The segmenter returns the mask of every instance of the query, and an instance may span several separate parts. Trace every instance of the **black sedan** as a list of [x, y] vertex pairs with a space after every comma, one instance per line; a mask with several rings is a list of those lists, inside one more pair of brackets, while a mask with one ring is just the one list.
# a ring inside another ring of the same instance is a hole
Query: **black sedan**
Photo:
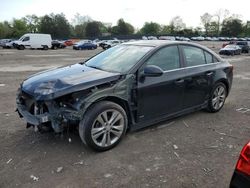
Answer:
[[233, 76], [233, 66], [220, 58], [217, 54], [203, 46], [187, 42], [161, 41], [138, 41], [118, 45], [100, 53], [85, 62], [36, 74], [23, 81], [17, 95], [17, 109], [19, 113], [27, 122], [27, 127], [32, 127], [41, 131], [52, 129], [57, 133], [61, 133], [71, 125], [76, 127], [83, 142], [88, 146], [98, 151], [104, 151], [112, 148], [120, 142], [127, 130], [135, 130], [175, 117], [206, 108], [210, 112], [218, 112], [222, 108], [231, 88]]
[[230, 188], [250, 188], [250, 142], [248, 142], [243, 148], [240, 154], [232, 179], [231, 178]]
[[52, 43], [51, 49], [65, 48], [66, 46], [63, 41], [55, 40], [53, 40]]
[[233, 55], [231, 56], [236, 55], [240, 55], [242, 50], [238, 45], [230, 44], [228, 46], [227, 44], [224, 48], [220, 49], [219, 54], [222, 55]]

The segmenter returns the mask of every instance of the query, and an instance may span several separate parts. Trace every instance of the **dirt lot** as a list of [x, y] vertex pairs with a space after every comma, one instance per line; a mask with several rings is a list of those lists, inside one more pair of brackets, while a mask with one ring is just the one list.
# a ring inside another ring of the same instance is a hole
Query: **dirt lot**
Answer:
[[[228, 187], [233, 170], [241, 148], [250, 138], [250, 111], [243, 113], [236, 111], [240, 108], [250, 108], [250, 55], [246, 54], [227, 58], [234, 66], [234, 80], [231, 92], [222, 110], [218, 113], [212, 114], [202, 111], [191, 114], [136, 132], [128, 133], [123, 141], [115, 148], [108, 152], [98, 153], [91, 151], [84, 146], [76, 133], [69, 133], [61, 137], [55, 137], [53, 133], [45, 134], [36, 133], [31, 129], [26, 130], [24, 121], [20, 119], [15, 111], [15, 95], [20, 82], [29, 75], [42, 70], [55, 67], [76, 63], [95, 54], [101, 50], [87, 51], [74, 51], [69, 48], [55, 51], [27, 50], [21, 51], [0, 49], [0, 171], [0, 187], [77, 187], [157, 187], [180, 187], [184, 188], [201, 187]], [[217, 52], [221, 43], [213, 42], [205, 44]]]

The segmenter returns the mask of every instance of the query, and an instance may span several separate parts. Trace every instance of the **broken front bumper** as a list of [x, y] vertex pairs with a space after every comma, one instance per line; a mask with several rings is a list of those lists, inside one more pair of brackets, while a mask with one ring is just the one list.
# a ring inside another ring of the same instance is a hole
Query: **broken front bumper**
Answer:
[[43, 124], [41, 123], [45, 123], [51, 121], [50, 115], [51, 114], [47, 113], [36, 115], [31, 114], [26, 108], [27, 107], [21, 104], [17, 104], [17, 112], [19, 113], [20, 117], [23, 117], [27, 123], [37, 126]]
[[48, 101], [38, 101], [40, 102], [35, 101], [32, 97], [25, 93], [20, 91], [19, 90], [17, 96], [16, 100], [17, 106], [17, 111], [22, 119], [23, 117], [27, 123], [27, 127], [34, 126], [36, 131], [37, 130], [41, 130], [43, 126], [49, 127], [47, 126], [52, 127], [54, 131], [58, 133], [63, 131], [64, 125], [67, 125], [80, 120], [82, 116], [81, 111], [74, 109], [71, 107], [65, 106], [67, 105], [59, 106], [54, 100]]

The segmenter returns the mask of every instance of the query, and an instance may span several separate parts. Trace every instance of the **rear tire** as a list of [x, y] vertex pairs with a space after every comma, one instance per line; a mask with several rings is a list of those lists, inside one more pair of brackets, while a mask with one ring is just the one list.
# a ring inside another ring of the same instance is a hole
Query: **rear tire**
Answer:
[[119, 105], [115, 103], [107, 101], [102, 101], [93, 105], [86, 113], [83, 118], [80, 122], [79, 127], [79, 134], [83, 143], [92, 149], [98, 151], [105, 151], [110, 149], [116, 146], [122, 139], [126, 132], [128, 121], [126, 113], [123, 108]]
[[227, 89], [224, 83], [220, 82], [219, 82], [215, 84], [210, 94], [207, 110], [212, 113], [220, 111], [221, 109], [224, 105], [227, 95]]

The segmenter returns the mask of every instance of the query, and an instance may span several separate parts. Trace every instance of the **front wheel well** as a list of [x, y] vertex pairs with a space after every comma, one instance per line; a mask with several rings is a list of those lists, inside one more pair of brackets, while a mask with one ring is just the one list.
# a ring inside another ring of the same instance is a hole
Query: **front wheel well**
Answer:
[[129, 129], [132, 122], [133, 122], [132, 117], [131, 115], [129, 106], [127, 101], [117, 97], [110, 96], [108, 97], [104, 97], [99, 99], [94, 102], [87, 108], [85, 113], [95, 104], [102, 101], [109, 101], [115, 103], [119, 105], [123, 108], [127, 115], [128, 121], [128, 129]]

